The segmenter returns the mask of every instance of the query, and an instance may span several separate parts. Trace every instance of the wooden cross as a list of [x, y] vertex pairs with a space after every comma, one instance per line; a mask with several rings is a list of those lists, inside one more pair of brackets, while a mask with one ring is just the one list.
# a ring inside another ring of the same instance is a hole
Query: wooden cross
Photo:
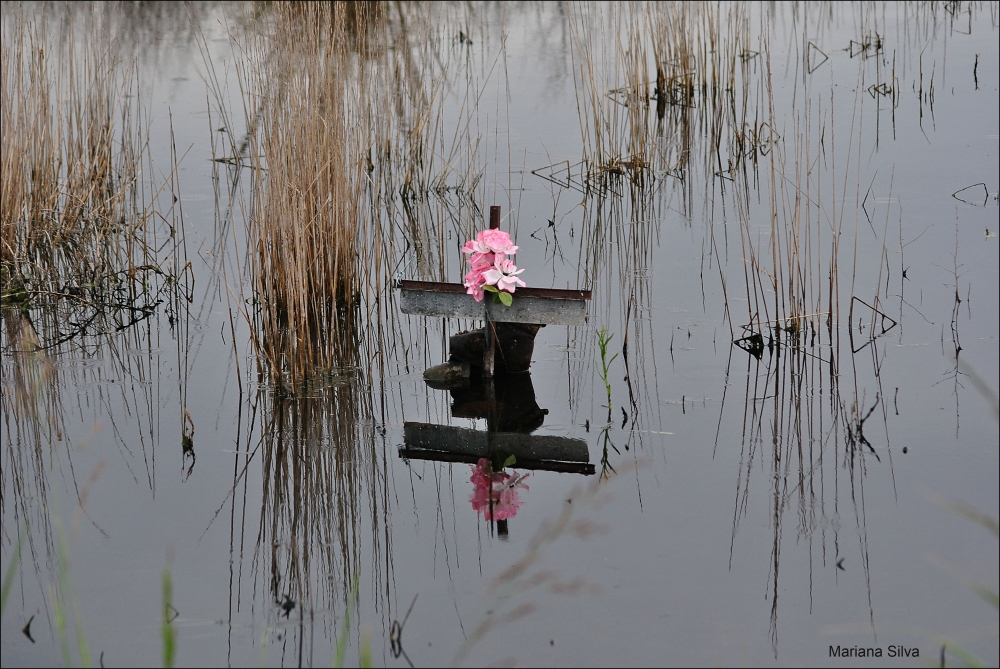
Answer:
[[[532, 436], [530, 432], [541, 424], [545, 412], [537, 407], [529, 374], [513, 374], [499, 380], [499, 394], [494, 385], [494, 361], [497, 338], [494, 323], [511, 323], [545, 325], [580, 325], [586, 322], [587, 303], [591, 298], [591, 291], [529, 288], [517, 288], [511, 307], [495, 303], [489, 294], [482, 304], [475, 301], [462, 283], [400, 281], [401, 311], [408, 314], [434, 317], [483, 319], [485, 339], [483, 354], [484, 396], [472, 402], [459, 402], [454, 389], [452, 413], [455, 417], [486, 417], [487, 432], [452, 426], [410, 422], [404, 423], [404, 444], [399, 453], [401, 458], [476, 463], [483, 457], [492, 460], [495, 455], [515, 456], [516, 467], [593, 475], [596, 469], [589, 462], [588, 446], [584, 440], [551, 435]], [[510, 418], [511, 404], [521, 402], [536, 413], [537, 422], [519, 426], [501, 418], [501, 404]], [[490, 229], [498, 229], [500, 225], [500, 206], [490, 206]], [[501, 535], [506, 534], [507, 521], [497, 521], [497, 530]]]
[[[485, 341], [483, 367], [485, 376], [492, 377], [494, 372], [495, 343], [496, 339], [493, 323], [500, 322], [548, 325], [581, 325], [586, 321], [587, 303], [591, 298], [591, 291], [532, 288], [518, 288], [514, 294], [513, 304], [509, 307], [493, 301], [490, 295], [481, 303], [477, 302], [468, 294], [464, 285], [459, 283], [416, 281], [403, 280], [398, 283], [401, 293], [401, 311], [408, 314], [452, 318], [484, 319]], [[500, 206], [490, 206], [490, 229], [498, 229], [500, 225]]]

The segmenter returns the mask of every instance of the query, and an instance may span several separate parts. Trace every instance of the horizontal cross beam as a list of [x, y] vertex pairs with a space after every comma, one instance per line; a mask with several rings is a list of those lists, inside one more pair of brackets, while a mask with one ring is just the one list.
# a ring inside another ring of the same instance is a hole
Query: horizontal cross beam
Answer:
[[[491, 296], [487, 294], [485, 306], [491, 321], [549, 325], [581, 325], [586, 322], [587, 308], [586, 302], [591, 299], [591, 291], [535, 288], [520, 288], [515, 291], [512, 305], [508, 307], [492, 301]], [[468, 294], [463, 284], [406, 280], [398, 282], [401, 292], [401, 309], [403, 313], [426, 316], [478, 319], [484, 318], [484, 303], [477, 302]]]

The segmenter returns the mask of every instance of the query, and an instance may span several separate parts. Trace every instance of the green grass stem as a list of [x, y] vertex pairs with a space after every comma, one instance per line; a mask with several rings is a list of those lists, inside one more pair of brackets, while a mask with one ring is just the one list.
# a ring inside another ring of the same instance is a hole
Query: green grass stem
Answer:
[[6, 570], [0, 592], [0, 618], [5, 611], [8, 599], [13, 587], [14, 579], [19, 567], [23, 536], [23, 531], [18, 538], [14, 553]]
[[613, 333], [609, 334], [606, 327], [602, 327], [598, 332], [598, 343], [601, 359], [601, 377], [605, 387], [607, 397], [608, 419], [610, 423], [612, 412], [612, 406], [611, 387], [608, 378], [608, 373], [612, 362], [617, 358], [618, 354], [613, 355], [609, 360], [607, 357], [607, 347], [613, 337]]
[[162, 598], [163, 602], [162, 617], [163, 667], [174, 667], [176, 647], [176, 640], [172, 613], [173, 609], [172, 602], [172, 576], [169, 567], [164, 567], [162, 574]]

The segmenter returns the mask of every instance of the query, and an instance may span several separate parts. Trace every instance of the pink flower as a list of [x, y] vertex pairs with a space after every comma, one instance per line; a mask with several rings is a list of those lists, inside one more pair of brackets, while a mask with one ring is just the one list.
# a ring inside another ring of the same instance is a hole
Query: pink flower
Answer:
[[516, 276], [525, 270], [519, 270], [513, 262], [499, 255], [494, 263], [493, 267], [483, 272], [483, 277], [487, 285], [491, 285], [496, 286], [498, 290], [503, 290], [511, 293], [515, 293], [515, 286], [520, 284], [523, 288], [526, 284]]
[[469, 293], [478, 302], [484, 301], [484, 285], [495, 286], [497, 290], [514, 293], [516, 285], [525, 286], [524, 282], [515, 276], [521, 272], [506, 256], [516, 253], [518, 247], [513, 244], [508, 233], [497, 229], [489, 229], [478, 233], [476, 239], [468, 241], [462, 248], [463, 253], [471, 254], [469, 258], [471, 269], [464, 277], [464, 285]]
[[483, 269], [474, 268], [465, 275], [464, 285], [467, 289], [467, 294], [472, 295], [477, 302], [482, 302], [484, 298], [484, 291], [482, 287], [485, 283], [483, 276]]
[[475, 252], [469, 259], [470, 264], [473, 269], [484, 271], [488, 269], [494, 264], [497, 257], [503, 258], [503, 254], [483, 253]]
[[527, 475], [510, 475], [503, 471], [493, 472], [490, 463], [486, 458], [482, 458], [472, 469], [473, 473], [470, 479], [474, 486], [474, 490], [470, 500], [474, 509], [488, 520], [505, 520], [514, 516], [517, 512], [522, 503], [518, 497], [518, 489], [529, 490], [523, 482]]
[[499, 254], [514, 255], [519, 247], [513, 245], [512, 241], [508, 233], [497, 229], [488, 229], [480, 233], [483, 243], [493, 252]]
[[512, 242], [508, 233], [497, 229], [489, 229], [478, 233], [476, 239], [470, 241], [461, 249], [463, 253], [486, 254], [500, 254], [511, 255], [515, 254], [519, 247], [515, 246]]
[[483, 233], [479, 232], [476, 239], [468, 241], [461, 249], [463, 253], [486, 254], [491, 252], [482, 240]]

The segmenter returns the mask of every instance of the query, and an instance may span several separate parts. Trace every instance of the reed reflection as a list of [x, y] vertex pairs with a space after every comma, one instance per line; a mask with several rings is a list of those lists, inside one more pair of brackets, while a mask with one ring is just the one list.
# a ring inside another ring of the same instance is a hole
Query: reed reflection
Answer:
[[[37, 604], [49, 619], [49, 631], [60, 614], [77, 605], [68, 586], [68, 556], [77, 527], [84, 522], [107, 537], [99, 519], [91, 516], [85, 500], [108, 462], [124, 465], [125, 479], [154, 496], [157, 488], [157, 446], [175, 434], [173, 461], [194, 471], [192, 424], [184, 425], [189, 346], [187, 323], [193, 281], [185, 252], [185, 227], [176, 172], [156, 175], [146, 164], [177, 165], [174, 150], [153, 151], [138, 71], [147, 61], [137, 42], [124, 37], [136, 34], [145, 13], [118, 13], [112, 5], [3, 6], [3, 194], [0, 215], [0, 358], [2, 362], [3, 465], [0, 479], [5, 557], [23, 537], [22, 564], [31, 565], [38, 588], [25, 587], [21, 593], [26, 610]], [[83, 448], [96, 442], [110, 449], [82, 472]], [[171, 397], [164, 369], [177, 370], [178, 397]], [[177, 23], [156, 26], [162, 36]], [[68, 537], [57, 528], [71, 526]]]
[[[258, 444], [236, 453], [229, 511], [231, 526], [230, 636], [236, 614], [262, 606], [267, 612], [267, 639], [306, 663], [317, 648], [324, 653], [336, 636], [333, 632], [349, 608], [357, 605], [359, 578], [374, 592], [376, 609], [384, 611], [391, 600], [393, 576], [390, 533], [391, 521], [384, 460], [378, 454], [385, 444], [368, 415], [367, 395], [356, 369], [346, 369], [312, 378], [295, 395], [262, 387], [256, 400], [264, 406], [260, 416], [249, 416], [260, 426], [248, 425]], [[244, 477], [248, 463], [257, 456], [261, 466], [260, 515], [256, 521], [245, 512], [249, 481]], [[243, 556], [244, 537], [254, 533], [253, 523], [257, 525], [252, 555]]]
[[[767, 501], [774, 531], [768, 591], [773, 652], [778, 650], [778, 578], [784, 526], [796, 514], [797, 538], [808, 544], [810, 607], [812, 603], [814, 551], [839, 574], [845, 565], [838, 520], [848, 504], [852, 510], [868, 597], [867, 614], [874, 629], [864, 500], [866, 479], [873, 466], [892, 468], [886, 393], [880, 379], [886, 355], [885, 337], [901, 332], [906, 265], [889, 260], [904, 257], [904, 228], [892, 178], [872, 167], [881, 143], [896, 139], [899, 92], [911, 84], [916, 92], [914, 126], [926, 131], [933, 120], [933, 94], [928, 88], [926, 51], [973, 20], [974, 6], [959, 11], [903, 4], [887, 5], [888, 12], [860, 12], [852, 39], [844, 39], [848, 72], [857, 89], [852, 99], [834, 105], [833, 85], [808, 75], [833, 68], [829, 34], [846, 17], [836, 5], [775, 12], [750, 5], [659, 5], [573, 8], [569, 19], [583, 150], [579, 163], [570, 159], [534, 170], [553, 186], [554, 222], [560, 194], [574, 189], [583, 195], [583, 239], [580, 245], [580, 285], [594, 288], [598, 328], [618, 320], [634, 429], [644, 421], [661, 424], [659, 392], [649, 312], [657, 304], [649, 295], [654, 284], [669, 293], [671, 285], [643, 281], [669, 246], [659, 228], [672, 209], [685, 227], [704, 219], [701, 266], [702, 308], [711, 313], [705, 288], [716, 273], [735, 356], [748, 352], [744, 398], [733, 403], [730, 391], [732, 369], [727, 369], [715, 446], [725, 448], [724, 424], [734, 405], [742, 414], [741, 455], [732, 541], [734, 555], [739, 524], [756, 502], [749, 485], [753, 467], [766, 463], [770, 473]], [[772, 78], [772, 36], [791, 36], [794, 95], [779, 93]], [[592, 368], [593, 330], [567, 341], [568, 364], [586, 374]], [[952, 321], [953, 351], [961, 350], [954, 324], [961, 295], [956, 291]], [[608, 49], [601, 34], [619, 35]], [[601, 468], [613, 467], [606, 447]], [[898, 295], [891, 294], [890, 278], [899, 281]], [[899, 214], [899, 247], [892, 243]], [[887, 306], [899, 296], [899, 314]], [[637, 358], [645, 374], [631, 373]], [[600, 438], [608, 440], [610, 421]]]

